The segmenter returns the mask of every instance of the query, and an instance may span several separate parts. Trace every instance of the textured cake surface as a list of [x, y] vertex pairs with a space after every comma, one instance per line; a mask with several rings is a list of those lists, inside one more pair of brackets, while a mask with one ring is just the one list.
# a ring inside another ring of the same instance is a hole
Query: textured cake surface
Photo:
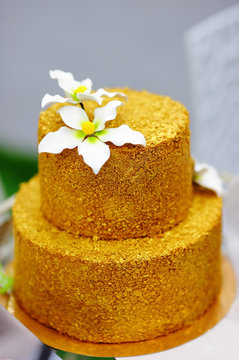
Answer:
[[17, 196], [14, 208], [15, 248], [15, 293], [18, 301], [29, 315], [46, 325], [79, 339], [96, 342], [118, 342], [144, 340], [168, 333], [191, 323], [198, 317], [203, 314], [219, 292], [221, 277], [220, 269], [221, 201], [213, 192], [198, 187], [194, 188], [193, 200], [186, 219], [177, 226], [160, 236], [144, 237], [113, 241], [97, 240], [93, 237], [81, 237], [70, 234], [56, 227], [44, 218], [40, 209], [40, 193], [39, 178], [35, 177], [28, 184], [23, 184]]
[[[115, 127], [125, 124], [130, 126], [134, 130], [140, 131], [146, 137], [146, 147], [127, 144], [121, 147], [117, 147], [110, 143], [111, 156], [97, 175], [84, 163], [76, 148], [72, 150], [65, 149], [61, 154], [42, 153], [39, 157], [39, 168], [43, 213], [52, 223], [72, 233], [106, 239], [121, 239], [132, 237], [137, 237], [162, 233], [185, 219], [192, 200], [192, 164], [190, 156], [190, 142], [189, 119], [188, 113], [184, 106], [168, 97], [126, 89], [117, 89], [128, 95], [129, 101], [123, 106], [117, 109], [117, 118], [106, 123], [107, 127]], [[39, 121], [39, 141], [49, 132], [58, 130], [63, 124], [57, 111], [62, 105], [56, 104], [41, 113]], [[86, 111], [91, 121], [97, 104], [90, 102], [85, 102]]]

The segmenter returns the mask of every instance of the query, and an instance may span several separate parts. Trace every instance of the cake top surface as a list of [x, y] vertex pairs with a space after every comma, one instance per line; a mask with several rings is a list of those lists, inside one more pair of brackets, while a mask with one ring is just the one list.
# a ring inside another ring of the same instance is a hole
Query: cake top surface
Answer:
[[[118, 89], [115, 88], [108, 91], [121, 92], [128, 96], [128, 101], [122, 106], [117, 109], [117, 115], [115, 119], [106, 123], [106, 128], [114, 128], [119, 126], [125, 124], [134, 130], [141, 132], [144, 136], [146, 140], [146, 146], [152, 146], [169, 139], [177, 137], [178, 133], [189, 126], [189, 117], [186, 108], [180, 103], [171, 99], [170, 97], [150, 93], [146, 90], [138, 91], [126, 88]], [[47, 109], [41, 112], [39, 123], [39, 142], [47, 133], [56, 131], [64, 125], [60, 115], [56, 112], [66, 104], [54, 104]], [[97, 102], [87, 101], [83, 104], [91, 122], [94, 116], [94, 111], [98, 106]], [[105, 98], [102, 105], [104, 105], [113, 100], [109, 98]], [[133, 146], [129, 144], [125, 145], [129, 147]]]
[[94, 238], [75, 236], [59, 229], [47, 221], [43, 216], [40, 209], [40, 195], [39, 180], [37, 176], [27, 184], [22, 184], [21, 189], [17, 196], [17, 200], [14, 207], [15, 222], [18, 229], [24, 237], [38, 246], [45, 248], [55, 256], [57, 253], [75, 257], [80, 256], [84, 256], [85, 261], [92, 258], [94, 253], [96, 263], [106, 263], [110, 259], [118, 263], [127, 259], [129, 261], [145, 261], [159, 256], [166, 256], [172, 253], [172, 251], [178, 251], [178, 248], [186, 249], [199, 240], [200, 236], [207, 233], [213, 227], [219, 225], [221, 217], [221, 199], [215, 195], [212, 191], [196, 186], [194, 188], [194, 198], [186, 220], [182, 222], [171, 230], [166, 232], [161, 237], [146, 237], [131, 239], [127, 239], [123, 241], [117, 240], [110, 241], [106, 240], [98, 240]]

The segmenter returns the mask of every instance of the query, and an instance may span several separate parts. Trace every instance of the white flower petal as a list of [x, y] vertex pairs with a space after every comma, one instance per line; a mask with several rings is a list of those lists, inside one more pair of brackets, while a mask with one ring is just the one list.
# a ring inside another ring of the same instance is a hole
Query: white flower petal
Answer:
[[77, 106], [62, 106], [64, 107], [60, 108], [58, 112], [61, 116], [65, 124], [74, 129], [81, 130], [82, 128], [82, 123], [83, 123], [90, 120], [89, 119], [85, 111], [81, 108]]
[[102, 98], [100, 97], [106, 96], [111, 98], [117, 96], [122, 98], [123, 100], [128, 101], [128, 97], [123, 93], [119, 92], [111, 92], [104, 90], [106, 89], [101, 88], [99, 89], [94, 93], [93, 94], [94, 96]]
[[87, 88], [87, 93], [90, 93], [92, 90], [93, 84], [91, 79], [87, 78], [87, 79], [81, 81], [81, 86], [86, 86]]
[[51, 78], [59, 81], [60, 80], [66, 79], [73, 80], [74, 80], [73, 74], [69, 72], [65, 72], [60, 70], [50, 70], [49, 73]]
[[54, 103], [74, 103], [74, 101], [70, 98], [63, 97], [59, 95], [55, 95], [53, 96], [47, 93], [43, 98], [41, 104], [42, 108], [43, 108], [50, 105]]
[[86, 93], [90, 93], [93, 85], [91, 79], [88, 78], [82, 81], [76, 81], [74, 78], [73, 74], [69, 72], [65, 72], [60, 70], [52, 70], [54, 71], [50, 71], [50, 76], [52, 79], [56, 79], [58, 81], [58, 85], [65, 91], [67, 96], [72, 95], [74, 90], [81, 86], [86, 86], [87, 88]]
[[43, 138], [39, 144], [38, 148], [38, 152], [40, 153], [44, 152], [51, 153], [55, 154], [60, 153], [65, 149], [72, 149], [79, 145], [79, 143], [83, 141], [85, 134], [81, 131], [71, 129], [67, 127], [63, 126], [58, 131], [49, 133]]
[[95, 133], [95, 137], [96, 136], [101, 140], [105, 142], [109, 141], [116, 145], [117, 146], [121, 146], [127, 143], [130, 143], [136, 145], [141, 145], [145, 146], [146, 142], [144, 136], [141, 132], [132, 130], [129, 126], [125, 125], [121, 125], [120, 127], [116, 128], [105, 129], [101, 131]]
[[80, 82], [75, 80], [72, 74], [72, 73], [59, 70], [49, 71], [51, 79], [56, 79], [58, 82], [59, 87], [61, 87], [65, 92], [68, 97], [71, 93], [72, 95], [73, 90], [80, 86], [81, 84]]
[[104, 129], [105, 125], [105, 124], [107, 121], [115, 119], [117, 114], [116, 110], [116, 108], [124, 104], [121, 101], [117, 100], [113, 100], [104, 106], [100, 108], [96, 108], [94, 112], [94, 119], [93, 124], [94, 122], [97, 131]]
[[219, 175], [217, 171], [213, 166], [204, 163], [200, 163], [196, 162], [195, 161], [193, 178], [194, 182], [206, 188], [210, 189], [214, 191], [220, 196], [222, 196], [223, 192], [223, 182]]
[[60, 87], [65, 91], [66, 95], [66, 96], [73, 95], [74, 95], [74, 90], [81, 86], [81, 83], [78, 81], [66, 79], [62, 79], [64, 80], [59, 80], [58, 83], [59, 87]]
[[89, 94], [85, 92], [86, 93], [77, 93], [77, 97], [79, 101], [79, 102], [88, 101], [96, 101], [100, 106], [102, 103], [102, 99], [99, 98], [94, 96], [94, 94]]
[[79, 156], [80, 155], [84, 156], [83, 157], [84, 162], [89, 166], [90, 166], [94, 173], [97, 174], [106, 161], [109, 159], [110, 155], [110, 150], [108, 145], [103, 143], [95, 137], [89, 137], [81, 143], [78, 147]]

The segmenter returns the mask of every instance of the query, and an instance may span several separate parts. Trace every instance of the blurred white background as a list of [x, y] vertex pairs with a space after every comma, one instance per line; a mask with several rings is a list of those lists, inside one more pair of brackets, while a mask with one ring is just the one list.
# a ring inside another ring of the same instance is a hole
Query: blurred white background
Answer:
[[[0, 145], [28, 151], [36, 152], [37, 121], [42, 97], [46, 92], [53, 94], [59, 93], [56, 82], [50, 79], [48, 73], [49, 69], [59, 69], [72, 72], [77, 79], [92, 78], [95, 88], [102, 87], [127, 86], [138, 89], [145, 88], [152, 92], [169, 95], [185, 104], [191, 113], [192, 107], [192, 97], [190, 91], [189, 74], [183, 37], [186, 31], [208, 17], [230, 6], [238, 4], [238, 0], [120, 0], [87, 0], [43, 0], [39, 1], [29, 0], [0, 0], [0, 47], [1, 51], [0, 64]], [[225, 170], [239, 171], [237, 159]], [[197, 155], [197, 147], [192, 143], [192, 150]], [[221, 159], [216, 158], [212, 161], [217, 165]], [[207, 152], [204, 157], [201, 161], [207, 161]], [[224, 165], [229, 155], [225, 154]], [[198, 134], [193, 134], [193, 142]]]

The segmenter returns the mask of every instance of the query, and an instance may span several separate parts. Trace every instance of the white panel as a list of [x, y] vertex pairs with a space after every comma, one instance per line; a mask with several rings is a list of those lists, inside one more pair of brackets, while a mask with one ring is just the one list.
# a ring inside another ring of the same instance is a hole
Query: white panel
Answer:
[[239, 172], [239, 58], [239, 5], [225, 10], [210, 18], [188, 31], [186, 35], [186, 43], [190, 69], [192, 85], [193, 108], [192, 123], [192, 149], [198, 160], [207, 162], [212, 164], [219, 168], [234, 172]]

